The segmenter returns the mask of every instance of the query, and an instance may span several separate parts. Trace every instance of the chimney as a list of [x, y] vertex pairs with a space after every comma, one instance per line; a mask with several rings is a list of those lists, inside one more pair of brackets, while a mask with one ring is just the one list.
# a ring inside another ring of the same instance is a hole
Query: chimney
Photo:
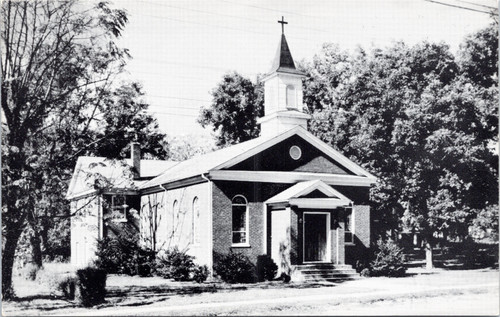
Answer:
[[134, 175], [134, 179], [136, 179], [140, 177], [140, 169], [141, 151], [140, 144], [137, 142], [132, 142], [131, 145], [131, 156], [132, 164]]

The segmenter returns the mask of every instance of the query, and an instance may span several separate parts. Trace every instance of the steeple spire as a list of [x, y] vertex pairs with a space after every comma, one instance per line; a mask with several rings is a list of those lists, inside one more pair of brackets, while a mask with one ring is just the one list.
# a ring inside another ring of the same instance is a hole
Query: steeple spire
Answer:
[[278, 72], [283, 72], [295, 74], [304, 75], [303, 73], [297, 70], [295, 66], [294, 61], [287, 43], [286, 38], [284, 34], [284, 25], [289, 23], [284, 21], [284, 17], [282, 15], [282, 21], [278, 20], [282, 27], [282, 33], [280, 41], [273, 62], [272, 66], [269, 73]]
[[307, 121], [311, 116], [303, 112], [304, 108], [303, 101], [302, 83], [301, 80], [306, 74], [296, 69], [289, 47], [284, 34], [284, 24], [287, 24], [282, 16], [282, 20], [277, 22], [282, 25], [282, 34], [272, 66], [268, 74], [262, 78], [264, 85], [265, 92], [264, 111], [265, 116], [256, 120], [261, 126], [261, 135], [276, 135], [298, 126], [303, 128], [307, 128]]

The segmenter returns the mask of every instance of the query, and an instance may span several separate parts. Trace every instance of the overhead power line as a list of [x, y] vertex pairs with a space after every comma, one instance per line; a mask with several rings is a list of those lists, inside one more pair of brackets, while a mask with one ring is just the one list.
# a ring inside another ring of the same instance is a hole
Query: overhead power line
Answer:
[[465, 3], [470, 4], [476, 6], [482, 7], [493, 10], [497, 10], [498, 8], [490, 6], [480, 4], [468, 1], [460, 0], [454, 0], [457, 2]]
[[455, 7], [453, 8], [458, 8], [471, 11], [482, 13], [490, 14], [493, 12], [491, 12], [480, 10], [475, 9], [451, 4], [437, 1], [433, 0], [423, 0], [425, 1], [433, 3], [440, 4], [446, 6]]
[[165, 112], [151, 111], [149, 112], [158, 115], [165, 115], [176, 116], [191, 117], [195, 118], [199, 116], [200, 115], [183, 114], [175, 113]]
[[269, 8], [260, 6], [247, 4], [234, 2], [225, 0], [219, 0], [219, 1], [232, 4], [243, 6], [250, 7], [263, 10], [275, 12], [282, 14], [289, 14], [306, 17], [313, 18], [320, 18], [322, 17], [313, 16], [299, 13], [295, 12], [282, 10], [274, 9]]
[[170, 96], [166, 96], [152, 95], [147, 95], [147, 96], [159, 98], [170, 99], [186, 100], [191, 101], [209, 102], [212, 102], [208, 100], [195, 99], [193, 98], [186, 98]]
[[[271, 35], [274, 33], [266, 32], [262, 32], [254, 31], [246, 29], [237, 28], [225, 26], [214, 24], [203, 23], [194, 21], [184, 20], [181, 19], [164, 16], [153, 15], [147, 14], [140, 14], [136, 13], [136, 15], [138, 15], [160, 19], [169, 20], [183, 23], [192, 24], [211, 27], [218, 28], [226, 29], [230, 30], [235, 31], [250, 33], [265, 35]], [[304, 38], [298, 37], [293, 36], [293, 37], [289, 36], [289, 38], [296, 40], [300, 40], [310, 42], [314, 42], [314, 41], [308, 38]]]
[[198, 111], [203, 107], [201, 106], [194, 107], [182, 106], [166, 106], [154, 105], [150, 105], [150, 109], [153, 108], [157, 109], [158, 108], [164, 109], [168, 110], [172, 108], [173, 109], [178, 109], [189, 110]]
[[[208, 11], [188, 8], [184, 7], [175, 6], [168, 4], [162, 3], [151, 3], [153, 4], [158, 6], [174, 8], [193, 12], [197, 12], [207, 14], [218, 16], [227, 17], [233, 18], [241, 20], [245, 20], [250, 21], [274, 25], [276, 23], [269, 21], [263, 20], [245, 17], [226, 14], [219, 13]], [[315, 31], [328, 33], [328, 31], [320, 29], [306, 27], [300, 26], [294, 26], [294, 27], [302, 29], [312, 30]], [[142, 0], [138, 0], [136, 1], [151, 4], [150, 2], [147, 2]]]
[[[164, 76], [168, 76], [169, 75], [165, 72], [159, 73], [161, 72], [152, 72], [136, 71], [138, 70], [130, 71], [131, 70], [127, 71], [131, 74], [134, 73], [138, 73], [152, 75]], [[179, 75], [175, 75], [175, 78], [180, 78], [192, 80], [206, 81], [210, 80], [207, 78], [195, 77]]]

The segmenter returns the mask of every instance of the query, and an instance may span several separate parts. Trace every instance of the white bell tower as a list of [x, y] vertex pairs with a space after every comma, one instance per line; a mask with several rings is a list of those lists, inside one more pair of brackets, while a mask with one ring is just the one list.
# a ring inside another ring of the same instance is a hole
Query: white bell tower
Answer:
[[257, 123], [261, 124], [261, 136], [277, 135], [297, 126], [307, 127], [307, 121], [311, 116], [303, 112], [304, 108], [303, 101], [302, 83], [301, 79], [306, 75], [298, 70], [297, 71], [283, 31], [284, 24], [288, 24], [283, 19], [277, 22], [282, 23], [282, 35], [272, 67], [269, 73], [263, 78], [265, 95], [264, 106], [264, 117], [258, 119]]

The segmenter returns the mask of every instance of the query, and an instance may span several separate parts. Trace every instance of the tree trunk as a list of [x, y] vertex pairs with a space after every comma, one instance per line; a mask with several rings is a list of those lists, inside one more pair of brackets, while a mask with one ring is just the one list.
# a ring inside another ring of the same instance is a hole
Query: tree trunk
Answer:
[[431, 243], [428, 238], [428, 240], [425, 241], [425, 250], [426, 264], [426, 268], [427, 270], [431, 270], [433, 267], [433, 248]]
[[5, 235], [3, 237], [4, 241], [3, 242], [4, 247], [2, 251], [2, 300], [10, 300], [14, 298], [14, 290], [12, 284], [12, 277], [15, 254], [18, 241], [22, 231], [22, 226], [17, 224], [11, 224]]
[[42, 267], [42, 258], [41, 241], [40, 236], [38, 230], [34, 229], [32, 234], [30, 238], [30, 242], [32, 247], [32, 260], [33, 264], [40, 268]]

